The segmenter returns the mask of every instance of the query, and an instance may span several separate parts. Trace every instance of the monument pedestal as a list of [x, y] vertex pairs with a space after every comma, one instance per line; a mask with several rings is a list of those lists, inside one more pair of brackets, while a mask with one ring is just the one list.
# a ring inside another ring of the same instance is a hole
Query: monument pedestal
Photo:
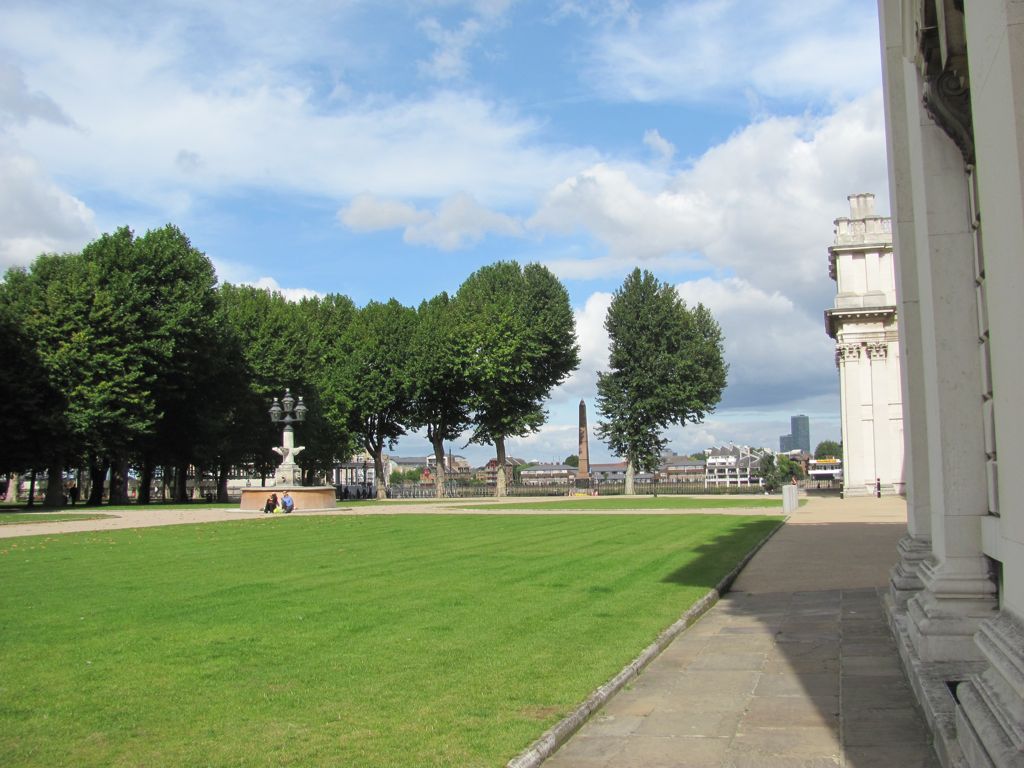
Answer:
[[274, 486], [242, 488], [240, 510], [262, 511], [269, 496], [276, 493], [279, 499], [286, 490], [295, 502], [294, 512], [336, 510], [336, 494], [334, 486], [313, 486], [278, 485]]

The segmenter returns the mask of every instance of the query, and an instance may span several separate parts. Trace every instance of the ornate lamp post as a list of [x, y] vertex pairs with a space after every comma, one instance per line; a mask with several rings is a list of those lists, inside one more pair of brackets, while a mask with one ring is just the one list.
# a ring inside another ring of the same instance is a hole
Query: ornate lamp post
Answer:
[[308, 411], [301, 396], [296, 401], [287, 388], [285, 394], [279, 402], [276, 396], [269, 411], [272, 422], [284, 424], [282, 446], [273, 448], [283, 459], [276, 476], [276, 483], [287, 485], [301, 485], [301, 470], [295, 462], [295, 459], [305, 446], [295, 446], [293, 423], [304, 421]]

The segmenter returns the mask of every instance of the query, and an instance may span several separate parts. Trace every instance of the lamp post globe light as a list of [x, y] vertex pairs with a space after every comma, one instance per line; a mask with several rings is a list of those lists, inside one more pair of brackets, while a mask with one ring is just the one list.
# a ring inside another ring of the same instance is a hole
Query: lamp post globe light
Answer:
[[304, 446], [294, 446], [294, 423], [305, 421], [308, 409], [305, 405], [301, 396], [297, 400], [290, 394], [290, 389], [286, 389], [284, 396], [279, 400], [275, 397], [269, 411], [272, 423], [284, 423], [282, 445], [272, 449], [282, 457], [282, 462], [276, 475], [276, 483], [288, 485], [301, 485], [301, 470], [295, 462], [295, 458], [304, 450]]

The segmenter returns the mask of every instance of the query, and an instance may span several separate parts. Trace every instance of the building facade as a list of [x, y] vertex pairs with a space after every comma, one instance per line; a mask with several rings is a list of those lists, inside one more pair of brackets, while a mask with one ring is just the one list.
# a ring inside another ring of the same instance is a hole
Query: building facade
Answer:
[[895, 271], [890, 218], [875, 214], [873, 194], [849, 195], [850, 216], [835, 219], [835, 242], [829, 249], [829, 273], [837, 286], [835, 306], [825, 312], [826, 331], [836, 342], [836, 365], [839, 370], [844, 468], [843, 490], [846, 495], [864, 495], [877, 493], [901, 493], [905, 492], [903, 420]]
[[705, 486], [731, 486], [760, 485], [760, 478], [758, 473], [759, 463], [764, 451], [746, 446], [732, 446], [709, 449], [706, 454]]
[[1024, 462], [1024, 350], [1020, 337], [1024, 321], [1024, 4], [1020, 0], [880, 0], [887, 146], [897, 268], [906, 432], [908, 531], [900, 543], [888, 601], [889, 614], [908, 675], [935, 735], [936, 750], [943, 766], [1024, 766], [1024, 501], [1014, 485], [1014, 470]]

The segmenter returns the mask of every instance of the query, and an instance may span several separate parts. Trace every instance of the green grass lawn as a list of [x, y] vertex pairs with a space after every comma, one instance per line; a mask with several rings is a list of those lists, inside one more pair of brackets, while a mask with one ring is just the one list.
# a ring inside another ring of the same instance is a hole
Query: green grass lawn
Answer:
[[39, 512], [0, 512], [0, 525], [8, 524], [54, 522], [101, 519], [115, 517], [115, 515], [96, 513], [61, 513]]
[[767, 514], [782, 514], [782, 505], [781, 498], [768, 496], [758, 499], [702, 496], [698, 497], [670, 496], [646, 497], [569, 497], [540, 501], [502, 503], [502, 509], [529, 510], [654, 510], [731, 509], [758, 509]]
[[287, 518], [0, 540], [0, 766], [501, 766], [621, 668], [735, 565], [780, 520], [754, 516], [511, 516], [444, 515]]

